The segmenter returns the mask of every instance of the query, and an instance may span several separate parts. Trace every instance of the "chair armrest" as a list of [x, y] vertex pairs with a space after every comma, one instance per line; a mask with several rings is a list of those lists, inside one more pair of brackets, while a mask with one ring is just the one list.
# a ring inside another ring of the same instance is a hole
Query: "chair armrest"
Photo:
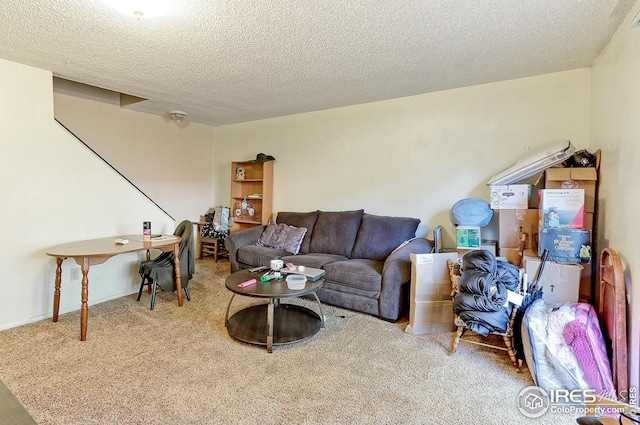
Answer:
[[230, 234], [225, 240], [225, 247], [227, 248], [229, 255], [229, 260], [231, 264], [231, 271], [232, 273], [240, 270], [239, 262], [237, 256], [238, 250], [244, 246], [255, 245], [259, 239], [266, 226], [259, 226]]

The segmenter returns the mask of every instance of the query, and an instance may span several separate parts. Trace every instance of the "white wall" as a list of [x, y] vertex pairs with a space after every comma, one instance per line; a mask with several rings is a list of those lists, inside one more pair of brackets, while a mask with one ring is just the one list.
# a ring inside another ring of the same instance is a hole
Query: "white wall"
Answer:
[[229, 205], [230, 161], [252, 159], [259, 151], [275, 156], [274, 175], [274, 211], [338, 210], [363, 208], [373, 214], [410, 216], [421, 219], [420, 237], [442, 223], [446, 227], [445, 246], [453, 247], [452, 226], [447, 213], [455, 202], [468, 196], [489, 200], [486, 182], [496, 172], [501, 171], [523, 157], [529, 150], [559, 139], [569, 139], [580, 149], [588, 146], [588, 123], [589, 69], [570, 71], [391, 100], [215, 128], [215, 203]]
[[54, 83], [54, 113], [55, 117], [138, 187], [178, 222], [186, 219], [196, 221], [213, 205], [213, 134], [212, 127], [190, 122], [188, 119], [178, 123], [169, 118], [127, 110], [120, 107], [120, 96], [116, 93], [86, 86], [64, 80], [56, 79]]
[[[0, 189], [3, 201], [0, 210], [3, 239], [0, 258], [0, 330], [51, 316], [55, 265], [55, 259], [45, 255], [46, 248], [75, 240], [141, 233], [142, 221], [152, 220], [154, 232], [172, 233], [176, 224], [88, 150], [54, 121], [53, 108], [52, 76], [49, 72], [0, 59]], [[139, 284], [137, 267], [144, 253], [116, 256], [104, 264], [92, 267], [89, 276], [89, 305], [135, 292]], [[63, 282], [61, 300], [61, 313], [79, 309], [80, 304], [80, 280], [69, 281], [70, 269], [78, 266], [70, 260], [63, 262]]]
[[629, 353], [630, 385], [637, 389], [640, 383], [640, 283], [634, 281], [633, 277], [640, 268], [640, 256], [638, 252], [638, 212], [640, 208], [640, 109], [640, 28], [631, 29], [630, 22], [640, 11], [640, 3], [638, 1], [592, 67], [591, 106], [591, 147], [602, 150], [599, 215], [600, 232], [598, 236], [604, 247], [609, 247], [617, 251], [626, 263], [626, 279], [631, 298], [629, 314], [631, 325], [628, 330], [630, 346]]

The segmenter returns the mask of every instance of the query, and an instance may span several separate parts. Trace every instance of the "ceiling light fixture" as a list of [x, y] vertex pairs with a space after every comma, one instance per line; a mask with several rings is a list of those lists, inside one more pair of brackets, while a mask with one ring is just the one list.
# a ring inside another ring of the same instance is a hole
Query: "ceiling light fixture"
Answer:
[[183, 111], [175, 110], [173, 110], [168, 112], [171, 118], [176, 121], [179, 122], [185, 119], [187, 115], [187, 113]]
[[109, 5], [120, 12], [133, 17], [139, 18], [150, 18], [159, 16], [167, 12], [169, 5], [169, 0], [106, 0]]

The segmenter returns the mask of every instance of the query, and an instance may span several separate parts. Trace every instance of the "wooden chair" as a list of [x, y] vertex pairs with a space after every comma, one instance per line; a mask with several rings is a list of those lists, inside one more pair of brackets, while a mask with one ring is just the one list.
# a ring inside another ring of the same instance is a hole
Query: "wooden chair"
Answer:
[[[505, 332], [492, 332], [493, 335], [501, 336], [504, 343], [504, 347], [467, 339], [464, 340], [470, 343], [508, 352], [509, 357], [517, 372], [520, 372], [520, 364], [516, 357], [513, 341], [513, 327], [518, 308], [510, 304], [511, 310], [509, 322]], [[460, 264], [455, 264], [449, 259], [447, 263], [452, 284], [452, 297], [458, 292], [461, 273]], [[470, 329], [457, 315], [454, 320], [457, 330], [452, 345], [451, 354], [455, 353], [464, 333]]]
[[220, 242], [219, 238], [206, 237], [202, 237], [202, 226], [206, 224], [205, 222], [198, 222], [199, 248], [199, 258], [203, 258], [206, 256], [213, 256], [214, 260], [216, 263], [222, 258], [228, 258], [228, 252]]
[[228, 252], [225, 248], [221, 247], [220, 240], [217, 238], [200, 237], [200, 250], [199, 254], [201, 259], [205, 256], [214, 256], [214, 262], [218, 262], [220, 258], [226, 257], [228, 256]]
[[[152, 260], [143, 261], [140, 265], [139, 272], [142, 278], [138, 294], [137, 301], [140, 301], [144, 286], [151, 287], [151, 310], [155, 309], [156, 293], [159, 291], [166, 291], [171, 292], [176, 291], [174, 252], [163, 252]], [[180, 222], [173, 234], [181, 237], [179, 252], [180, 272], [182, 284], [182, 288], [186, 296], [187, 300], [191, 301], [188, 287], [189, 281], [192, 279], [195, 269], [193, 241], [193, 225], [190, 221], [187, 220]]]

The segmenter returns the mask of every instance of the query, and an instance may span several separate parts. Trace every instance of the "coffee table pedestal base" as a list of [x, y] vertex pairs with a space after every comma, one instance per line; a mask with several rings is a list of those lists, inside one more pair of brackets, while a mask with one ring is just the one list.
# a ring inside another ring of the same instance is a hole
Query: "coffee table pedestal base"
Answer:
[[322, 326], [323, 322], [319, 315], [308, 308], [297, 305], [277, 302], [269, 302], [271, 303], [254, 305], [239, 311], [228, 318], [226, 326], [230, 336], [244, 342], [259, 345], [265, 345], [268, 352], [272, 352], [273, 346], [288, 344], [306, 339], [316, 334]]

